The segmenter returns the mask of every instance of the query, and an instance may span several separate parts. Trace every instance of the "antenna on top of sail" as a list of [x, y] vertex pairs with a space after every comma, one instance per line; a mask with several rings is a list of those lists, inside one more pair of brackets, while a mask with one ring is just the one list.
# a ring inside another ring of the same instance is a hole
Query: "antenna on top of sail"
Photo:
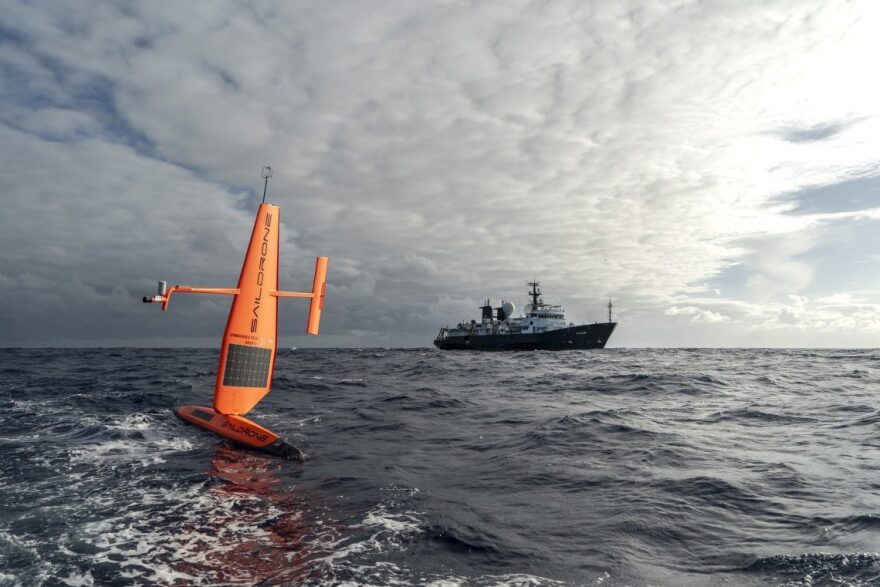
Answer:
[[264, 190], [263, 194], [262, 203], [265, 203], [267, 193], [268, 179], [272, 177], [273, 173], [272, 167], [267, 165], [263, 167], [261, 173], [261, 177], [264, 178]]

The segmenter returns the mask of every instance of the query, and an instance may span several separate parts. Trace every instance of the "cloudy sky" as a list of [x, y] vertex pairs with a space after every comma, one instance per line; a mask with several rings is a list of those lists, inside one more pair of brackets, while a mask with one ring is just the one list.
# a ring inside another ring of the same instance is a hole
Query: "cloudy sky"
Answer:
[[0, 20], [0, 345], [216, 345], [225, 323], [229, 298], [181, 295], [167, 313], [139, 303], [159, 279], [191, 285], [234, 287], [261, 190], [259, 171], [268, 162], [275, 170], [269, 198], [282, 207], [282, 288], [308, 290], [315, 254], [331, 256], [322, 337], [304, 337], [305, 302], [282, 300], [282, 344], [300, 346], [428, 346], [439, 326], [478, 316], [477, 304], [487, 296], [524, 303], [526, 279], [540, 278], [548, 301], [564, 303], [573, 321], [603, 320], [607, 298], [614, 298], [620, 323], [613, 346], [880, 346], [880, 4], [873, 0], [721, 1], [674, 0], [446, 2], [194, 2], [68, 3], [9, 1]]

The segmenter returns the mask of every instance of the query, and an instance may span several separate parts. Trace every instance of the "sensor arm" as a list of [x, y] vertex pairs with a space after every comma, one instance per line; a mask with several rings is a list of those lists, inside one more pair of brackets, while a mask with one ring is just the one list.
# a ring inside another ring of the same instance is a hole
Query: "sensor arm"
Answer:
[[271, 296], [278, 297], [305, 298], [314, 298], [314, 293], [299, 292], [275, 291], [270, 293]]
[[[145, 303], [162, 303], [162, 310], [166, 311], [173, 293], [191, 293], [214, 294], [234, 295], [238, 294], [240, 290], [236, 288], [196, 288], [187, 286], [175, 285], [159, 295], [149, 297], [145, 296], [142, 301]], [[160, 292], [163, 290], [160, 284]]]
[[[329, 261], [328, 257], [317, 257], [315, 267], [312, 292], [299, 292], [277, 291], [270, 292], [270, 296], [277, 297], [307, 298], [311, 299], [306, 332], [316, 336], [319, 332], [320, 320], [324, 304], [326, 289], [326, 277]], [[177, 285], [167, 289], [167, 282], [159, 281], [157, 295], [143, 297], [143, 303], [161, 303], [163, 311], [167, 310], [172, 294], [176, 292], [183, 293], [196, 293], [213, 294], [236, 295], [240, 293], [240, 288], [197, 288]]]

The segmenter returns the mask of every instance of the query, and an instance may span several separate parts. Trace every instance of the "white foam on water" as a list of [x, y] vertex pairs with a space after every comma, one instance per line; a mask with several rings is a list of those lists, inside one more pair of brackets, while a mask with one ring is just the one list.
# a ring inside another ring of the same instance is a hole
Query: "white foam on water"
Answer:
[[357, 385], [366, 386], [367, 382], [366, 378], [342, 378], [335, 383], [342, 385]]
[[[397, 511], [393, 509], [406, 503], [406, 498], [415, 496], [421, 491], [417, 488], [388, 487], [384, 489], [386, 496], [383, 502], [365, 513], [360, 522], [349, 526], [351, 530], [366, 530], [370, 533], [366, 536], [345, 535], [327, 546], [332, 550], [314, 562], [325, 567], [333, 585], [358, 586], [398, 586], [418, 584], [436, 587], [456, 587], [468, 585], [507, 587], [560, 586], [563, 582], [526, 574], [486, 575], [471, 577], [414, 571], [387, 560], [381, 560], [382, 556], [403, 552], [418, 541], [427, 531], [426, 514], [412, 509]], [[343, 581], [334, 579], [339, 575], [357, 578]], [[364, 563], [357, 560], [363, 557], [380, 559]]]
[[92, 586], [96, 584], [96, 582], [90, 570], [88, 570], [83, 574], [73, 574], [67, 577], [59, 577], [59, 580], [63, 583], [71, 587], [81, 587]]
[[[56, 566], [45, 560], [40, 553], [40, 541], [13, 535], [5, 532], [0, 532], [0, 540], [8, 545], [1, 550], [8, 551], [10, 546], [20, 553], [24, 553], [32, 561], [25, 575], [18, 575], [0, 572], [0, 585], [9, 585], [42, 584], [46, 579], [58, 577], [59, 571]], [[27, 583], [23, 582], [24, 577], [28, 579]], [[0, 558], [0, 564], [4, 560]]]
[[[273, 468], [265, 469], [262, 457], [235, 456], [242, 460], [229, 464], [221, 484], [214, 478], [189, 483], [145, 484], [143, 475], [116, 476], [121, 484], [110, 490], [95, 490], [101, 486], [93, 473], [67, 487], [77, 498], [58, 506], [69, 518], [93, 518], [57, 536], [58, 552], [82, 561], [86, 567], [109, 567], [119, 580], [135, 584], [248, 585], [257, 583], [282, 584], [346, 584], [335, 577], [351, 578], [351, 585], [500, 585], [556, 585], [543, 579], [520, 574], [478, 578], [422, 574], [382, 558], [404, 551], [426, 532], [425, 514], [412, 509], [394, 510], [405, 505], [407, 496], [419, 494], [417, 489], [389, 488], [383, 501], [360, 516], [360, 520], [347, 526], [337, 523], [326, 511], [309, 509], [309, 499], [296, 499], [295, 490], [275, 491], [272, 480]], [[118, 453], [144, 442], [125, 438], [82, 448], [91, 455], [79, 454], [74, 459], [113, 469], [132, 458]], [[70, 586], [96, 584], [92, 573], [41, 561], [38, 568], [31, 567], [44, 581], [53, 578]], [[156, 446], [176, 446], [173, 438], [163, 437]], [[20, 544], [36, 556], [39, 544]], [[265, 480], [250, 488], [246, 485], [255, 477]], [[245, 485], [232, 482], [242, 472]], [[92, 547], [83, 552], [82, 543]], [[140, 425], [138, 419], [126, 424]]]
[[137, 412], [120, 417], [111, 417], [109, 421], [104, 424], [107, 428], [119, 430], [143, 430], [154, 429], [159, 424], [154, 417], [148, 414]]
[[428, 587], [460, 587], [466, 585], [478, 585], [482, 587], [526, 587], [559, 586], [567, 584], [563, 582], [527, 574], [505, 574], [503, 575], [485, 575], [474, 577], [464, 577], [456, 576], [427, 578], [424, 584]]
[[876, 584], [876, 574], [872, 573], [872, 577], [855, 577], [845, 576], [863, 568], [877, 566], [880, 561], [880, 553], [872, 552], [838, 553], [822, 552], [795, 555], [779, 555], [771, 558], [780, 567], [772, 573], [797, 574], [804, 573], [802, 577], [788, 580], [778, 584], [784, 587], [809, 587], [813, 585], [841, 585], [849, 587], [868, 587]]
[[302, 427], [308, 424], [316, 424], [321, 422], [321, 417], [316, 415], [317, 416], [312, 416], [300, 419], [294, 421], [294, 425]]
[[[409, 585], [415, 582], [439, 585], [470, 585], [471, 579], [436, 575], [426, 576], [383, 559], [406, 550], [426, 532], [425, 514], [405, 506], [410, 498], [420, 493], [416, 488], [385, 488], [383, 501], [363, 514], [357, 522], [345, 526], [323, 511], [310, 511], [307, 501], [294, 500], [295, 492], [274, 490], [271, 465], [267, 470], [263, 457], [236, 456], [220, 484], [215, 477], [193, 483], [148, 479], [137, 469], [163, 462], [171, 453], [192, 450], [192, 443], [164, 428], [164, 424], [151, 414], [135, 413], [96, 419], [93, 424], [106, 430], [113, 438], [99, 438], [79, 444], [58, 446], [48, 464], [56, 464], [68, 494], [75, 497], [66, 503], [48, 502], [42, 512], [56, 518], [88, 520], [55, 537], [57, 552], [67, 560], [80, 560], [88, 567], [113, 568], [111, 575], [135, 584], [247, 585], [262, 582], [289, 584], [322, 582], [324, 577], [336, 584], [334, 577], [356, 577], [352, 585]], [[93, 574], [65, 564], [43, 561], [29, 569], [44, 580], [53, 579], [70, 586], [96, 584]], [[481, 581], [488, 585], [546, 585], [501, 577]], [[19, 545], [39, 560], [39, 543]], [[111, 475], [116, 485], [108, 489], [101, 480]], [[301, 425], [317, 422], [318, 415], [302, 419]], [[255, 487], [250, 487], [253, 476], [259, 479]]]
[[418, 512], [411, 512], [394, 513], [388, 512], [384, 507], [381, 507], [368, 511], [363, 521], [359, 526], [390, 532], [392, 536], [399, 537], [404, 537], [418, 533], [421, 529], [421, 521]]
[[[188, 488], [159, 488], [139, 493], [134, 501], [124, 505], [119, 515], [86, 524], [83, 528], [84, 537], [101, 551], [90, 556], [95, 563], [108, 563], [119, 567], [121, 576], [134, 580], [168, 584], [178, 581], [193, 583], [218, 580], [207, 572], [241, 541], [261, 543], [266, 533], [246, 515], [252, 504], [260, 500], [248, 495], [219, 496], [202, 485], [193, 485]], [[264, 514], [271, 516], [273, 512], [264, 510]]]
[[122, 416], [112, 416], [92, 423], [104, 428], [113, 438], [105, 439], [96, 439], [92, 442], [76, 444], [67, 449], [67, 456], [71, 466], [87, 464], [98, 466], [112, 465], [139, 466], [147, 466], [165, 462], [167, 454], [191, 450], [194, 446], [189, 440], [173, 434], [163, 428], [166, 422], [158, 420], [150, 414], [136, 412]]
[[115, 462], [131, 465], [145, 466], [166, 462], [162, 453], [186, 451], [192, 449], [192, 443], [185, 439], [179, 438], [159, 438], [151, 440], [129, 439], [117, 439], [101, 441], [96, 443], [80, 445], [68, 450], [70, 464], [109, 464]]
[[37, 402], [33, 400], [11, 399], [12, 405], [10, 408], [10, 412], [25, 413], [37, 413], [42, 406]]
[[[313, 543], [315, 556], [309, 563], [315, 574], [335, 577], [340, 574], [359, 577], [356, 581], [348, 583], [333, 578], [330, 582], [335, 585], [407, 585], [412, 583], [409, 572], [390, 562], [380, 560], [366, 564], [360, 563], [356, 559], [363, 556], [372, 557], [388, 551], [402, 551], [422, 533], [425, 526], [421, 513], [415, 511], [393, 512], [385, 502], [365, 512], [360, 522], [348, 525], [348, 531], [336, 530], [319, 535]], [[365, 536], [363, 530], [368, 532]]]
[[98, 553], [85, 555], [94, 564], [108, 564], [118, 568], [119, 576], [138, 584], [251, 584], [279, 579], [285, 584], [298, 582], [296, 577], [305, 576], [313, 565], [312, 558], [325, 552], [339, 538], [337, 529], [312, 512], [298, 510], [290, 494], [259, 487], [252, 493], [235, 483], [217, 484], [213, 479], [185, 487], [155, 487], [132, 491], [118, 507], [118, 514], [82, 525], [80, 538], [99, 549]]

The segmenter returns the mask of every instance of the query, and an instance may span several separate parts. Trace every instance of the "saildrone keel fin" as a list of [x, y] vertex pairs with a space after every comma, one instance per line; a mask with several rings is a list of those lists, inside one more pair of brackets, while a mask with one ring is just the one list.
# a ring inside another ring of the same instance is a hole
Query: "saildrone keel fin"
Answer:
[[256, 450], [291, 460], [304, 461], [308, 458], [306, 454], [268, 429], [244, 417], [230, 414], [222, 414], [209, 407], [186, 405], [178, 408], [175, 413], [182, 419], [247, 447]]

